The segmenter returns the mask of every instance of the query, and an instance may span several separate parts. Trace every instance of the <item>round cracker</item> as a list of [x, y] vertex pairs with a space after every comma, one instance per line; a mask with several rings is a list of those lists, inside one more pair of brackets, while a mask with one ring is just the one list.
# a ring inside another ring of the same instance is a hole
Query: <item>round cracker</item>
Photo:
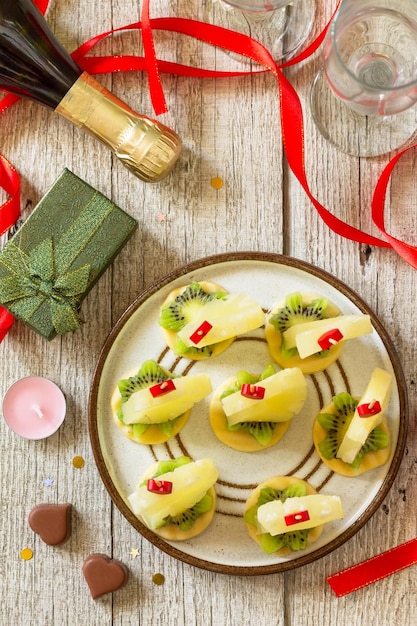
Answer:
[[213, 519], [215, 512], [217, 499], [214, 487], [211, 487], [206, 493], [214, 499], [210, 510], [200, 515], [195, 521], [191, 528], [186, 531], [182, 530], [176, 525], [172, 523], [155, 530], [153, 532], [164, 539], [170, 541], [185, 541], [201, 534], [209, 526]]
[[[194, 353], [190, 355], [185, 354], [179, 355], [190, 360], [206, 360], [224, 352], [234, 341], [236, 337], [234, 337], [212, 345], [212, 354], [208, 356], [198, 353]], [[163, 338], [167, 345], [175, 354], [175, 348], [177, 337], [177, 332], [160, 327]], [[227, 293], [227, 291], [217, 284], [211, 281], [198, 281], [198, 283], [206, 293], [223, 292]], [[179, 295], [185, 291], [189, 284], [174, 288], [168, 295], [162, 304], [161, 307], [174, 300]]]
[[[391, 451], [390, 444], [385, 448], [365, 454], [361, 463], [357, 469], [353, 469], [350, 465], [337, 458], [329, 460], [323, 456], [319, 448], [319, 444], [325, 439], [327, 432], [320, 424], [316, 418], [313, 425], [313, 440], [315, 448], [323, 463], [336, 473], [346, 477], [353, 477], [361, 475], [365, 472], [385, 464], [389, 459]], [[324, 413], [336, 414], [336, 410], [333, 401], [319, 412]], [[383, 417], [380, 426], [389, 436], [390, 433], [385, 415]]]
[[[163, 443], [173, 438], [180, 432], [187, 422], [191, 414], [191, 408], [176, 419], [172, 432], [169, 436], [165, 433], [156, 425], [149, 425], [147, 429], [140, 436], [135, 436], [132, 426], [124, 424], [118, 417], [118, 413], [122, 403], [122, 398], [119, 389], [116, 387], [113, 392], [111, 399], [111, 406], [113, 419], [116, 425], [121, 429], [125, 436], [137, 443], [148, 445], [155, 445]], [[137, 374], [139, 367], [127, 374], [124, 378], [129, 378]]]
[[[272, 306], [267, 319], [265, 329], [265, 335], [269, 350], [272, 357], [280, 367], [285, 368], [299, 367], [305, 375], [319, 372], [324, 370], [338, 359], [343, 349], [343, 341], [330, 348], [326, 356], [322, 356], [312, 355], [303, 359], [296, 355], [287, 359], [281, 352], [282, 336], [269, 321], [272, 315], [285, 306], [285, 299]], [[336, 305], [329, 301], [326, 310], [327, 317], [336, 317], [342, 314]], [[303, 293], [302, 298], [303, 306], [307, 305], [315, 299], [323, 297], [315, 293]]]
[[213, 393], [209, 409], [209, 419], [211, 427], [217, 438], [223, 443], [229, 447], [242, 452], [255, 452], [269, 448], [275, 445], [283, 436], [287, 430], [291, 420], [284, 422], [280, 422], [276, 424], [271, 440], [268, 444], [263, 445], [251, 434], [241, 429], [235, 430], [229, 430], [227, 427], [227, 420], [220, 397], [224, 391], [236, 385], [236, 378], [232, 376], [224, 381]]
[[[250, 494], [245, 505], [245, 512], [257, 503], [260, 493], [263, 488], [269, 487], [275, 490], [280, 491], [295, 483], [303, 483], [306, 487], [307, 495], [312, 495], [318, 492], [306, 481], [295, 476], [274, 476], [259, 484]], [[324, 525], [322, 524], [311, 529], [308, 534], [307, 546], [309, 546], [319, 538], [323, 530]], [[257, 528], [253, 525], [245, 521], [245, 523], [249, 536], [259, 545], [261, 545], [261, 534], [257, 533]], [[273, 553], [278, 556], [283, 556], [294, 553], [290, 548], [284, 547]]]
[[[217, 498], [214, 486], [212, 486], [206, 493], [212, 497], [212, 505], [209, 511], [201, 514], [195, 521], [191, 528], [185, 531], [180, 529], [176, 524], [168, 524], [158, 529], [149, 529], [162, 538], [169, 541], [185, 541], [201, 534], [209, 526], [213, 519], [216, 509]], [[145, 480], [152, 477], [155, 473], [158, 463], [154, 463], [143, 475], [139, 483], [140, 484]], [[149, 528], [146, 524], [143, 518], [139, 517], [143, 524]]]

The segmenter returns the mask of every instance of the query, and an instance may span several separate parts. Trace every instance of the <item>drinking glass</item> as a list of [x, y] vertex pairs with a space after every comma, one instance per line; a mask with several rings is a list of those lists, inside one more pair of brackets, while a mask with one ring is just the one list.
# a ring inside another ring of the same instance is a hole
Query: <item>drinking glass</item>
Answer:
[[323, 136], [342, 151], [357, 156], [375, 156], [385, 154], [405, 144], [417, 129], [417, 67], [417, 0], [344, 0], [333, 19], [324, 44], [324, 64], [313, 83], [310, 96], [311, 109], [314, 121]]
[[315, 0], [203, 0], [203, 15], [205, 21], [214, 24], [248, 35], [263, 44], [277, 61], [281, 61], [291, 58], [306, 40], [312, 28], [315, 11]]

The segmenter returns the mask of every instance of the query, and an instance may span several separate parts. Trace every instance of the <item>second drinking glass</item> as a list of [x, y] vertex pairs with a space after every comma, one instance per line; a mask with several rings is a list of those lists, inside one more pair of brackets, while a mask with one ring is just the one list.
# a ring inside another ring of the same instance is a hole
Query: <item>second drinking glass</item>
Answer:
[[417, 0], [343, 0], [341, 5], [330, 26], [324, 45], [324, 61], [323, 68], [316, 77], [311, 93], [311, 109], [315, 123], [324, 137], [344, 152], [358, 156], [373, 156], [384, 154], [401, 146], [412, 136], [417, 127], [417, 67]]

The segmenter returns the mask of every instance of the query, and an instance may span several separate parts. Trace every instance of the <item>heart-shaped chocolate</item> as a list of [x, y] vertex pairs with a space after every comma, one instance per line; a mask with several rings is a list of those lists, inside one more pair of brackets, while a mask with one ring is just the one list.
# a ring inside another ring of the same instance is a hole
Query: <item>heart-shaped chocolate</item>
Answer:
[[38, 534], [44, 543], [51, 546], [60, 545], [66, 542], [70, 538], [72, 527], [72, 505], [68, 503], [62, 504], [45, 504], [36, 505], [31, 511], [28, 518], [29, 525], [34, 532]]
[[84, 561], [82, 570], [85, 578], [90, 590], [92, 598], [95, 599], [103, 595], [116, 591], [122, 587], [127, 583], [129, 572], [128, 568], [122, 563], [116, 559], [112, 559], [104, 554], [95, 553], [88, 556]]

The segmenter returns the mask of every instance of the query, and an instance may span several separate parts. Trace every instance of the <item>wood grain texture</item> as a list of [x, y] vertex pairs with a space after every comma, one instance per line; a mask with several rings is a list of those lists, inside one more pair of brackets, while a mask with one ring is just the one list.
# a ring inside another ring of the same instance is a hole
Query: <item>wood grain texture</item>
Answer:
[[[174, 174], [158, 185], [144, 185], [114, 160], [107, 149], [51, 112], [27, 101], [16, 104], [1, 119], [1, 151], [18, 168], [22, 181], [22, 208], [26, 215], [66, 166], [102, 192], [139, 221], [137, 232], [83, 303], [82, 312], [87, 323], [78, 331], [48, 343], [18, 322], [0, 346], [0, 391], [2, 397], [12, 382], [32, 373], [53, 379], [66, 394], [68, 411], [63, 427], [50, 439], [36, 443], [18, 438], [0, 421], [1, 512], [0, 623], [5, 626], [234, 626], [238, 624], [264, 626], [351, 625], [412, 626], [415, 622], [416, 568], [411, 568], [340, 600], [334, 596], [325, 577], [417, 535], [417, 434], [416, 430], [417, 338], [414, 309], [417, 273], [393, 252], [347, 241], [327, 228], [289, 170], [282, 149], [276, 81], [271, 75], [219, 79], [191, 79], [162, 75], [169, 113], [161, 118], [176, 129], [184, 141], [184, 150]], [[309, 565], [285, 573], [256, 577], [232, 577], [201, 570], [173, 559], [139, 536], [112, 504], [97, 471], [90, 446], [87, 421], [89, 387], [100, 350], [114, 323], [141, 291], [175, 268], [209, 254], [246, 250], [282, 253], [305, 260], [337, 276], [362, 297], [389, 331], [403, 365], [410, 403], [410, 423], [406, 453], [396, 480], [383, 505], [355, 536], [333, 553]], [[370, 216], [371, 192], [388, 157], [360, 160], [337, 153], [317, 133], [308, 110], [309, 87], [321, 60], [319, 55], [287, 73], [302, 98], [305, 113], [307, 174], [313, 193], [339, 217], [378, 236]], [[69, 51], [96, 34], [140, 19], [140, 3], [133, 0], [103, 0], [97, 4], [82, 0], [52, 1], [46, 18]], [[408, 153], [393, 176], [386, 207], [387, 228], [395, 235], [417, 245], [415, 206], [417, 195], [416, 154]], [[39, 502], [71, 502], [74, 507], [73, 534], [68, 544], [54, 548], [44, 545], [28, 527], [27, 514]], [[102, 552], [125, 562], [131, 573], [129, 584], [118, 592], [93, 602], [81, 572], [83, 559], [92, 552]], [[236, 62], [221, 51], [189, 39], [164, 33], [155, 33], [157, 53], [162, 58], [213, 68], [230, 69]], [[133, 73], [101, 76], [102, 82], [137, 110], [152, 116], [146, 76]], [[185, 0], [152, 0], [152, 16], [201, 17], [202, 3]], [[98, 50], [104, 54], [136, 53], [141, 49], [140, 36], [135, 32], [104, 40]], [[323, 26], [334, 6], [333, 2], [317, 2], [316, 33]], [[35, 558], [26, 562], [19, 557], [21, 548], [31, 547]], [[71, 465], [74, 455], [84, 456], [86, 466], [78, 470]], [[216, 191], [209, 182], [216, 176], [223, 178], [224, 186]], [[158, 572], [165, 576], [165, 585], [156, 586], [151, 577]], [[46, 476], [54, 480], [52, 487], [44, 486]], [[132, 547], [140, 551], [136, 558], [130, 554]]]

